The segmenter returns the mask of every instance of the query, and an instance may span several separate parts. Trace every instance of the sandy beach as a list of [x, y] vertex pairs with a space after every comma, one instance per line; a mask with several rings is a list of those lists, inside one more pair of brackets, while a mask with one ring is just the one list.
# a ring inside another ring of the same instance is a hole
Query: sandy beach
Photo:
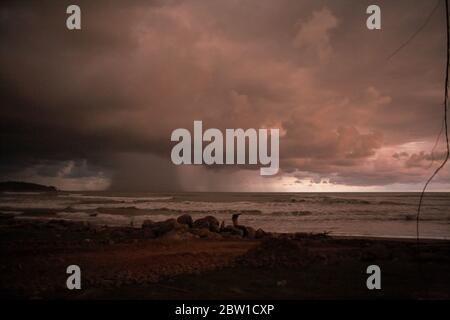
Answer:
[[[350, 299], [450, 299], [450, 293], [450, 242], [437, 240], [423, 240], [418, 247], [414, 240], [330, 237], [325, 234], [309, 234], [303, 233], [281, 234], [258, 232], [250, 228], [248, 233], [217, 227], [211, 217], [206, 219], [210, 224], [195, 223], [190, 225], [183, 217], [177, 221], [173, 219], [156, 223], [148, 221], [141, 228], [94, 226], [84, 223], [59, 220], [42, 221], [38, 220], [20, 220], [4, 216], [0, 221], [0, 254], [2, 262], [0, 273], [0, 294], [2, 298], [23, 299]], [[382, 271], [382, 290], [371, 291], [366, 288], [366, 267], [372, 264], [378, 264]], [[79, 265], [82, 271], [82, 290], [71, 290], [66, 289], [66, 267], [73, 264]]]

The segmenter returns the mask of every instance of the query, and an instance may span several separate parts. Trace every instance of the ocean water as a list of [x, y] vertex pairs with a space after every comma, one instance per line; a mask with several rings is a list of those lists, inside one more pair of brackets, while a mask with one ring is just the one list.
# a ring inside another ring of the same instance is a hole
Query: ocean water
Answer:
[[[416, 214], [419, 197], [419, 193], [184, 193], [162, 194], [140, 193], [77, 192], [59, 192], [54, 194], [40, 193], [0, 193], [0, 214], [14, 215], [16, 219], [62, 219], [84, 221], [99, 225], [130, 225], [138, 227], [147, 219], [158, 221], [176, 217], [184, 213], [190, 213], [194, 219], [208, 215], [213, 215], [231, 225], [232, 213], [243, 213], [239, 219], [240, 223], [273, 232], [328, 232], [333, 235], [414, 238], [416, 234]], [[421, 216], [420, 229], [420, 238], [450, 239], [450, 193], [426, 193]]]

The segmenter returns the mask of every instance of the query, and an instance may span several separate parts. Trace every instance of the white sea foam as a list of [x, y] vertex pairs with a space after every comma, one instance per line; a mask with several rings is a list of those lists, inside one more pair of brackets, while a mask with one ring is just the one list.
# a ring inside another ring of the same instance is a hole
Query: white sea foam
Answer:
[[105, 214], [98, 214], [94, 215], [83, 212], [59, 212], [56, 217], [63, 219], [77, 221], [84, 221], [89, 222], [94, 224], [109, 225], [129, 225], [133, 219], [133, 218], [121, 215]]
[[15, 216], [23, 214], [23, 212], [19, 211], [14, 211], [2, 210], [1, 209], [0, 214], [11, 215], [15, 215]]
[[[27, 217], [28, 213], [34, 209], [40, 209], [38, 217], [85, 221], [96, 224], [139, 226], [146, 219], [158, 221], [174, 218], [183, 213], [189, 213], [196, 219], [209, 214], [230, 223], [231, 213], [239, 212], [244, 214], [240, 217], [240, 223], [275, 232], [317, 232], [330, 231], [334, 234], [347, 235], [385, 236], [411, 237], [415, 235], [415, 216], [418, 196], [413, 194], [352, 194], [348, 195], [301, 194], [282, 195], [266, 194], [230, 195], [226, 194], [180, 194], [173, 197], [147, 195], [143, 196], [117, 197], [113, 195], [75, 194], [54, 195], [6, 197], [0, 197], [0, 210], [4, 212], [24, 212], [20, 217]], [[450, 194], [428, 194], [421, 219], [421, 236], [432, 238], [450, 238]], [[100, 209], [124, 209], [107, 212]], [[49, 209], [48, 215], [44, 210]]]
[[3, 192], [2, 193], [2, 194], [13, 195], [38, 195], [43, 193], [41, 192], [15, 192], [9, 191], [5, 191]]
[[102, 200], [107, 200], [115, 202], [122, 202], [129, 203], [145, 201], [159, 201], [170, 200], [174, 198], [172, 197], [134, 197], [112, 196], [87, 195], [79, 194], [62, 194], [64, 195], [59, 195], [57, 196], [62, 198], [79, 199]]
[[52, 200], [46, 199], [12, 199], [7, 201], [0, 201], [0, 207], [3, 208], [16, 209], [20, 210], [20, 209], [24, 210], [31, 209], [47, 209], [54, 210], [63, 209], [74, 203], [71, 201], [65, 201], [50, 199]]

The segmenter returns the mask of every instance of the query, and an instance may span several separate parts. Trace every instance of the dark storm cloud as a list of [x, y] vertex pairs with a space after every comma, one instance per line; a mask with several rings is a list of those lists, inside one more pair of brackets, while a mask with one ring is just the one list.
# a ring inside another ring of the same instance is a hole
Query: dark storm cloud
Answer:
[[[58, 176], [73, 179], [77, 172], [103, 180], [106, 173], [112, 180], [112, 187], [118, 189], [190, 189], [182, 179], [187, 176], [193, 182], [203, 180], [206, 188], [219, 187], [230, 169], [220, 170], [196, 169], [189, 173], [181, 173], [186, 168], [175, 168], [169, 161], [171, 130], [182, 127], [191, 129], [194, 120], [203, 120], [205, 127], [230, 128], [279, 127], [281, 132], [280, 150], [282, 175], [306, 171], [313, 179], [328, 179], [332, 183], [351, 185], [379, 185], [421, 182], [429, 171], [425, 165], [411, 165], [417, 159], [392, 157], [395, 153], [428, 154], [442, 121], [442, 90], [445, 44], [442, 6], [422, 32], [393, 59], [387, 60], [388, 56], [421, 25], [434, 4], [427, 1], [379, 1], [382, 11], [382, 31], [368, 31], [365, 26], [367, 1], [323, 1], [269, 0], [247, 1], [196, 0], [192, 1], [37, 1], [2, 2], [0, 6], [0, 99], [1, 152], [0, 175], [13, 178], [14, 173]], [[69, 31], [65, 28], [66, 6], [76, 3], [82, 8], [82, 31]]]

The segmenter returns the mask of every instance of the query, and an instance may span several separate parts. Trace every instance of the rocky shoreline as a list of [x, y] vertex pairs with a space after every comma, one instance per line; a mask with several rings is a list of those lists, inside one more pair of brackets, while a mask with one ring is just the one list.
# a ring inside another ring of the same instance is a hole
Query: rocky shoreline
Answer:
[[18, 218], [13, 215], [2, 215], [0, 218], [0, 223], [4, 230], [9, 229], [10, 232], [16, 231], [19, 233], [27, 232], [32, 233], [38, 233], [42, 236], [52, 237], [63, 240], [67, 238], [73, 238], [88, 243], [92, 241], [104, 242], [112, 244], [116, 242], [129, 242], [135, 240], [155, 239], [170, 240], [207, 239], [261, 239], [276, 236], [275, 233], [266, 232], [260, 228], [256, 230], [250, 226], [234, 225], [225, 225], [224, 222], [220, 223], [214, 216], [208, 216], [195, 220], [188, 214], [184, 214], [175, 219], [168, 219], [164, 221], [159, 221], [145, 220], [140, 227], [130, 226], [101, 226], [78, 221], [73, 221], [62, 219], [24, 219]]
[[[167, 299], [224, 298], [235, 299], [246, 298], [298, 299], [307, 298], [434, 298], [450, 298], [450, 282], [446, 276], [450, 270], [450, 243], [446, 241], [424, 241], [418, 249], [414, 241], [393, 239], [336, 238], [323, 234], [275, 234], [239, 225], [237, 217], [233, 217], [233, 225], [225, 225], [211, 215], [195, 220], [185, 213], [176, 219], [157, 222], [147, 220], [139, 227], [110, 227], [90, 225], [86, 223], [61, 220], [22, 220], [11, 217], [0, 218], [0, 296], [4, 298], [84, 299], [99, 298], [127, 298]], [[369, 292], [365, 287], [365, 270], [370, 263], [380, 265], [385, 270], [383, 292]], [[67, 265], [79, 264], [83, 275], [83, 290], [69, 291], [65, 286]], [[419, 265], [422, 272], [417, 272]]]

